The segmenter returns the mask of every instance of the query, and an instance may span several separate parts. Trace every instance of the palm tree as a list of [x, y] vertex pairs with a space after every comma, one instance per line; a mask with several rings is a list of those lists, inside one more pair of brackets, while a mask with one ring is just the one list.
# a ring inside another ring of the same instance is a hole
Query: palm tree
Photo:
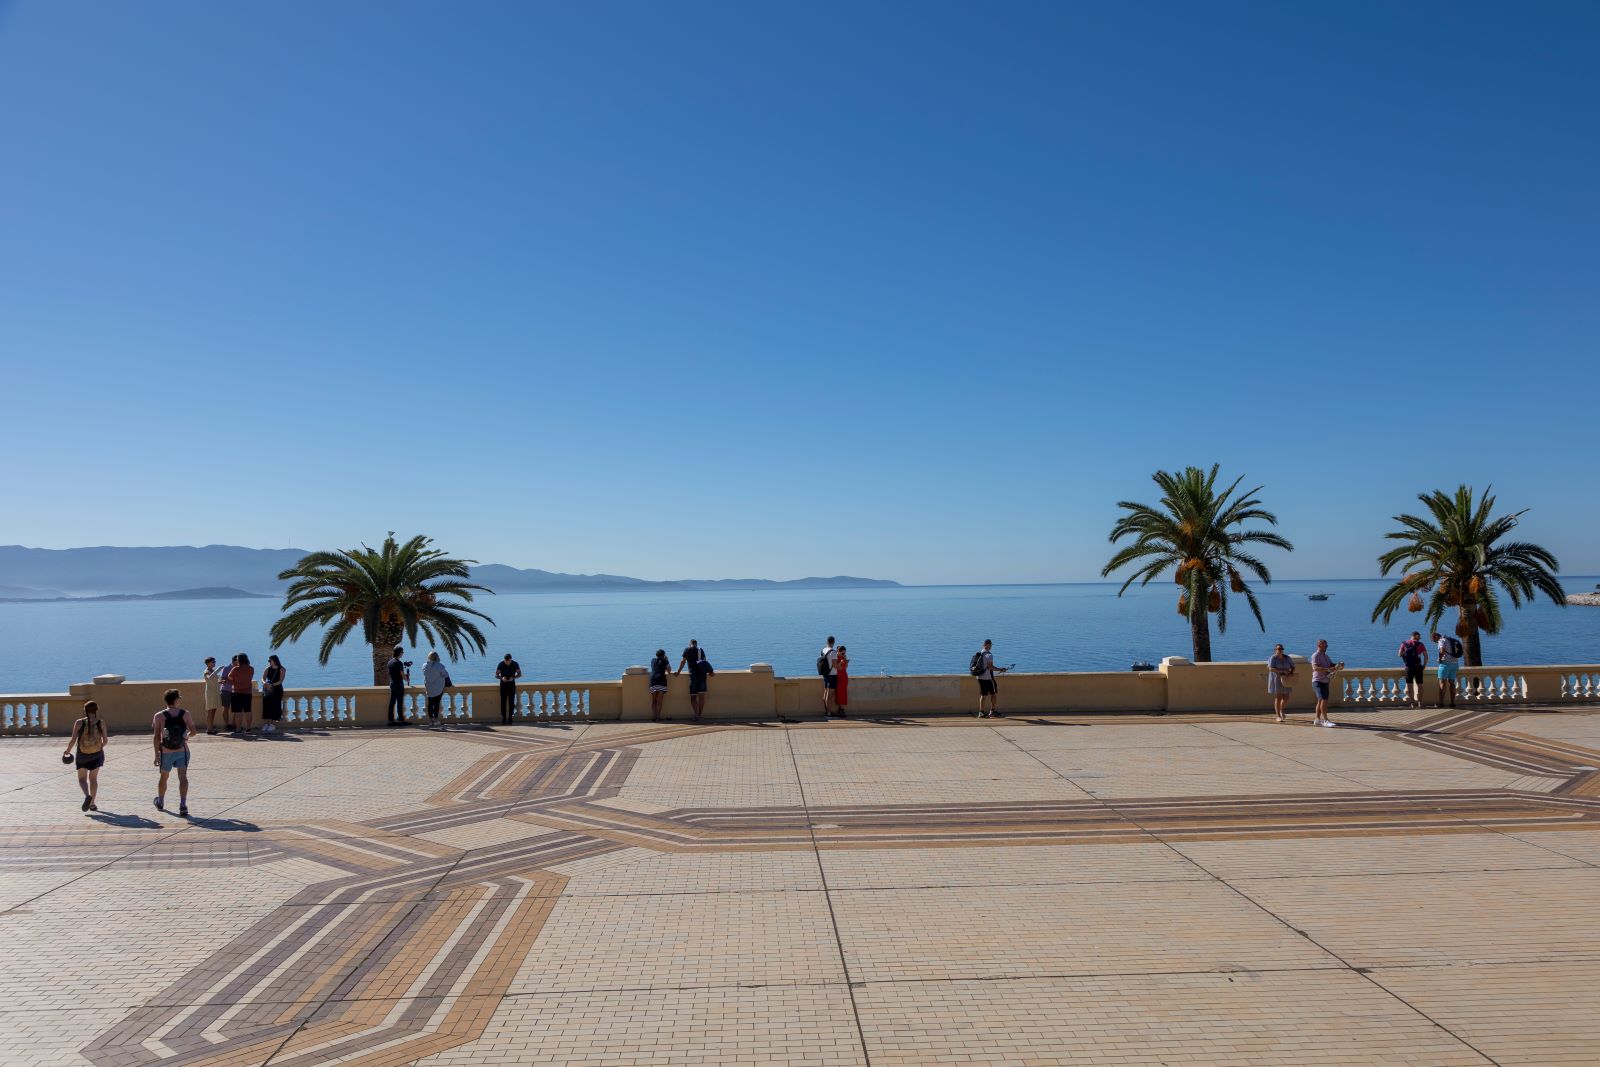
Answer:
[[1378, 557], [1383, 576], [1398, 568], [1406, 573], [1382, 595], [1371, 617], [1388, 622], [1404, 602], [1409, 612], [1424, 612], [1423, 593], [1429, 594], [1424, 617], [1430, 627], [1437, 626], [1448, 607], [1459, 609], [1455, 633], [1463, 640], [1466, 666], [1482, 666], [1481, 633], [1498, 634], [1504, 625], [1495, 585], [1501, 587], [1516, 608], [1542, 592], [1555, 604], [1566, 606], [1566, 595], [1556, 576], [1559, 566], [1555, 557], [1540, 545], [1524, 542], [1496, 543], [1516, 527], [1525, 510], [1491, 519], [1496, 499], [1490, 486], [1475, 504], [1473, 488], [1461, 484], [1453, 496], [1439, 490], [1418, 496], [1430, 513], [1428, 518], [1405, 514], [1393, 516], [1403, 529], [1386, 534], [1384, 538], [1404, 543]]
[[285, 596], [282, 615], [269, 631], [274, 648], [296, 641], [315, 625], [326, 626], [319, 649], [319, 663], [326, 665], [334, 650], [360, 625], [364, 640], [371, 646], [375, 685], [387, 684], [387, 659], [403, 635], [414, 645], [420, 630], [430, 645], [441, 645], [453, 661], [463, 656], [469, 644], [482, 654], [487, 640], [469, 615], [494, 625], [489, 616], [467, 606], [475, 592], [493, 593], [486, 587], [468, 582], [472, 560], [453, 559], [430, 547], [431, 539], [419, 535], [398, 545], [391, 530], [380, 550], [374, 551], [364, 544], [358, 550], [311, 552], [277, 577], [291, 582]]
[[1127, 512], [1116, 523], [1109, 537], [1113, 544], [1131, 535], [1133, 542], [1118, 550], [1101, 572], [1104, 577], [1130, 563], [1139, 564], [1120, 589], [1119, 598], [1136, 579], [1144, 586], [1171, 567], [1175, 568], [1174, 581], [1183, 587], [1176, 610], [1189, 619], [1195, 663], [1211, 661], [1209, 615], [1216, 614], [1219, 632], [1226, 632], [1230, 593], [1243, 595], [1264, 632], [1264, 624], [1255, 594], [1242, 577], [1246, 571], [1265, 583], [1272, 581], [1267, 567], [1248, 551], [1248, 546], [1260, 544], [1292, 551], [1293, 545], [1273, 531], [1240, 529], [1252, 519], [1276, 526], [1277, 517], [1259, 506], [1259, 487], [1237, 494], [1240, 477], [1219, 494], [1216, 489], [1219, 466], [1214, 464], [1208, 473], [1190, 466], [1180, 474], [1158, 470], [1152, 477], [1163, 493], [1159, 507], [1121, 500], [1117, 506]]

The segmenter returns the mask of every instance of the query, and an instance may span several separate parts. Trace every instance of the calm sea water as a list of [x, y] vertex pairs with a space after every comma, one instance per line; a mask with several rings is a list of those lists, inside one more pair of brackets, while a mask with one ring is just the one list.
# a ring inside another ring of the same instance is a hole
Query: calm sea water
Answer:
[[[865, 590], [553, 594], [487, 597], [484, 607], [495, 620], [487, 657], [475, 657], [451, 669], [457, 683], [492, 680], [492, 665], [506, 650], [515, 654], [529, 679], [569, 680], [614, 679], [630, 664], [644, 664], [659, 646], [675, 660], [689, 638], [697, 638], [722, 670], [768, 661], [783, 675], [811, 674], [821, 640], [831, 632], [849, 647], [854, 674], [960, 673], [983, 637], [995, 639], [997, 660], [1025, 671], [1125, 670], [1133, 660], [1191, 654], [1186, 621], [1175, 614], [1176, 588], [1167, 582], [1117, 598], [1115, 584], [923, 587]], [[196, 602], [2, 604], [0, 612], [0, 693], [53, 692], [102, 672], [143, 679], [198, 678], [204, 656], [247, 651], [258, 666], [270, 650], [266, 635], [279, 607], [276, 599]], [[1358, 666], [1393, 666], [1397, 644], [1420, 617], [1400, 614], [1389, 627], [1369, 624], [1370, 611], [1385, 583], [1378, 581], [1277, 582], [1259, 594], [1268, 630], [1263, 635], [1239, 600], [1227, 635], [1213, 635], [1214, 659], [1264, 660], [1279, 639], [1293, 652], [1309, 654], [1317, 637], [1328, 637], [1334, 655]], [[1560, 607], [1542, 602], [1508, 614], [1507, 632], [1484, 642], [1489, 663], [1600, 663], [1600, 607]], [[370, 684], [370, 659], [364, 646], [350, 642], [324, 668], [316, 663], [316, 637], [281, 650], [290, 686]], [[1597, 579], [1574, 577], [1565, 581], [1573, 592], [1593, 590]], [[1332, 592], [1328, 602], [1310, 602], [1308, 592]]]

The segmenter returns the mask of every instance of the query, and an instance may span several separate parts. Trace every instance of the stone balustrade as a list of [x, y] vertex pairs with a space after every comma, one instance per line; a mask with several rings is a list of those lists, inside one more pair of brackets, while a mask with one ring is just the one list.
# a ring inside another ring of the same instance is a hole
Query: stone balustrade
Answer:
[[[1001, 678], [1001, 708], [1009, 713], [1268, 711], [1265, 662], [1197, 664], [1172, 656], [1151, 672], [1008, 673]], [[169, 687], [184, 693], [183, 703], [202, 720], [201, 681], [114, 681], [114, 674], [101, 681], [71, 685], [69, 693], [0, 695], [0, 737], [67, 733], [86, 700], [96, 700], [109, 728], [115, 733], [146, 732]], [[584, 721], [637, 721], [649, 718], [648, 675], [644, 667], [629, 667], [617, 681], [523, 682], [517, 686], [516, 722], [536, 724]], [[1460, 668], [1458, 703], [1472, 706], [1600, 703], [1600, 664]], [[708, 719], [814, 718], [821, 715], [822, 685], [818, 676], [781, 677], [767, 664], [755, 664], [745, 671], [719, 671], [709, 683]], [[970, 711], [977, 706], [977, 680], [965, 675], [858, 676], [849, 680], [850, 712], [861, 717], [895, 717]], [[282, 725], [287, 730], [332, 730], [381, 725], [386, 719], [387, 689], [372, 686], [287, 688]], [[1402, 669], [1352, 668], [1334, 674], [1330, 706], [1350, 710], [1395, 706], [1405, 701]], [[499, 723], [497, 684], [454, 686], [443, 700], [442, 717], [446, 723]], [[1289, 709], [1308, 711], [1314, 702], [1307, 660], [1296, 655], [1297, 675]], [[687, 676], [672, 676], [664, 712], [678, 722], [688, 718]], [[420, 686], [408, 689], [403, 709], [407, 721], [426, 720], [426, 699]], [[1436, 671], [1429, 669], [1423, 698], [1430, 704], [1436, 691]], [[252, 711], [260, 723], [259, 694]]]

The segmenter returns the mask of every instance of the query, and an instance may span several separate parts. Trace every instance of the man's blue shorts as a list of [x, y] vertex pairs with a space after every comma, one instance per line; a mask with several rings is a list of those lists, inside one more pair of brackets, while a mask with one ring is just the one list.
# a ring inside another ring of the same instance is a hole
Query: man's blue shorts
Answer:
[[169, 751], [163, 750], [160, 754], [160, 768], [162, 773], [169, 773], [176, 768], [186, 768], [189, 764], [190, 753], [187, 749], [176, 751]]
[[1459, 664], [1455, 662], [1440, 662], [1438, 669], [1438, 678], [1440, 682], [1456, 680]]

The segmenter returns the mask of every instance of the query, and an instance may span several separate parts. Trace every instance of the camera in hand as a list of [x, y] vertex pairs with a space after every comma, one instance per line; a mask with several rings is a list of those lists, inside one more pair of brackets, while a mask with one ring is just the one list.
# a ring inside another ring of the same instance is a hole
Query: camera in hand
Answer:
[[413, 665], [413, 661], [402, 661], [404, 667], [409, 668]]

